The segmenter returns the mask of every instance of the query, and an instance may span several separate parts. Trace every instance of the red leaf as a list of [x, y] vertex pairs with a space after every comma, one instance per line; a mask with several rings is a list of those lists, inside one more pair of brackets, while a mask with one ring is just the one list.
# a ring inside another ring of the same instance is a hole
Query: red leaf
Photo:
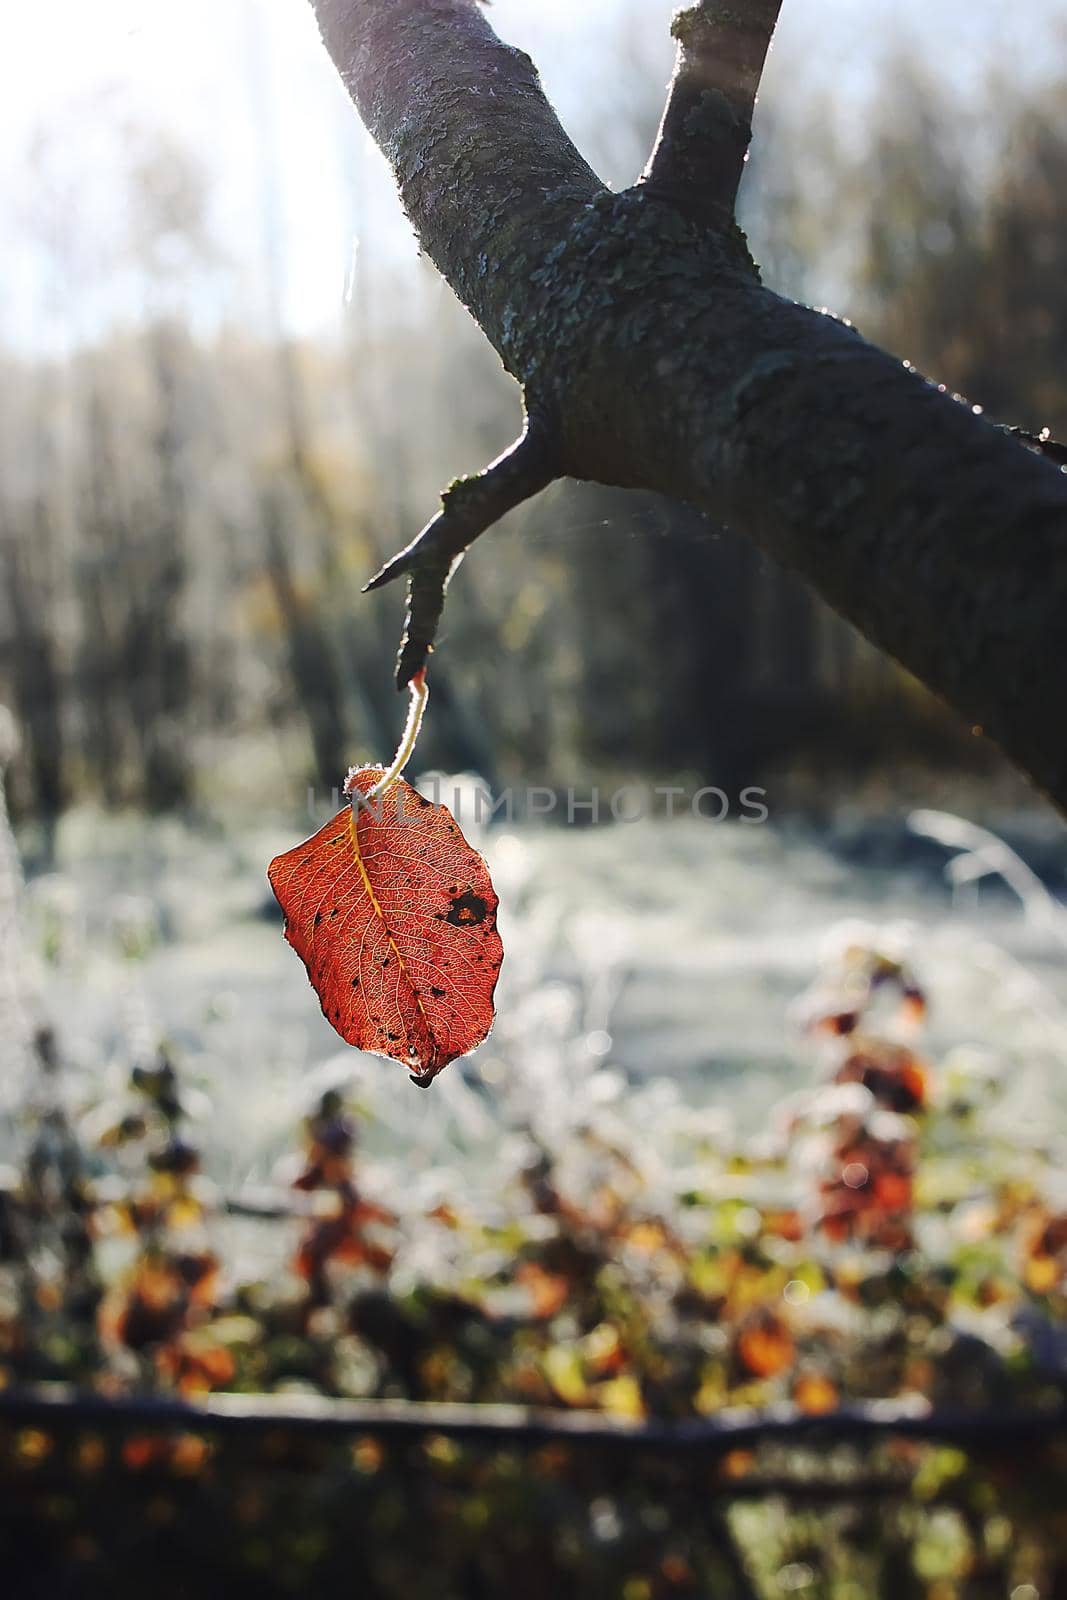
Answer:
[[[493, 1019], [493, 996], [503, 951], [496, 927], [497, 900], [485, 862], [465, 839], [448, 809], [425, 800], [403, 780], [397, 780], [384, 797], [345, 809], [306, 842], [272, 861], [267, 876], [286, 917], [286, 938], [304, 962], [327, 1019], [349, 1044], [405, 1063], [424, 1087], [452, 1060], [474, 1049], [489, 1033]], [[350, 774], [345, 793], [367, 795], [381, 777], [382, 768], [365, 768]]]

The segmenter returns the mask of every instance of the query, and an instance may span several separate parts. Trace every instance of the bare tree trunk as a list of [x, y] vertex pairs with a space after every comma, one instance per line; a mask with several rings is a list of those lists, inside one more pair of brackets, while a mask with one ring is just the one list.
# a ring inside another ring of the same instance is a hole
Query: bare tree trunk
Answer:
[[[18, 722], [27, 730], [28, 756], [35, 810], [42, 827], [44, 857], [49, 863], [53, 858], [56, 824], [66, 798], [64, 778], [64, 746], [61, 713], [61, 683], [54, 631], [47, 622], [51, 610], [43, 584], [34, 583], [27, 573], [24, 553], [13, 540], [5, 538], [0, 543], [14, 621], [13, 696]], [[35, 532], [39, 538], [42, 523], [35, 517]]]
[[608, 192], [574, 148], [545, 99], [530, 58], [498, 41], [475, 0], [312, 0], [328, 48], [368, 127], [389, 159], [420, 240], [523, 387], [531, 427], [517, 450], [477, 478], [452, 486], [437, 519], [379, 578], [408, 574], [413, 594], [400, 678], [407, 681], [431, 648], [448, 576], [457, 555], [508, 507], [562, 474], [673, 494], [739, 530], [804, 578], [859, 629], [985, 731], [1062, 807], [1067, 807], [1067, 649], [1067, 477], [1056, 462], [995, 426], [830, 316], [792, 303], [764, 288], [732, 215], [755, 89], [779, 5], [751, 0], [746, 8], [703, 0], [675, 20], [680, 60], [657, 149], [638, 185], [619, 194]]
[[[120, 490], [114, 426], [105, 404], [103, 377], [89, 364], [86, 406], [87, 461], [80, 526], [81, 544], [78, 553], [78, 592], [83, 623], [77, 658], [78, 704], [85, 727], [85, 762], [99, 784], [109, 807], [122, 802], [127, 768], [128, 729], [127, 690], [121, 659], [122, 612], [133, 607], [136, 569], [130, 558], [129, 528]], [[122, 589], [123, 578], [131, 587]]]
[[158, 396], [159, 416], [154, 443], [159, 489], [158, 524], [146, 555], [146, 581], [139, 608], [135, 607], [127, 643], [127, 681], [132, 702], [138, 709], [145, 801], [152, 811], [184, 805], [191, 793], [187, 714], [190, 696], [191, 665], [184, 611], [187, 576], [188, 513], [184, 463], [185, 429], [180, 392], [179, 354], [172, 326], [157, 323], [150, 333], [150, 357]]
[[63, 711], [63, 676], [55, 588], [57, 556], [57, 518], [53, 485], [57, 471], [57, 454], [47, 408], [54, 398], [51, 382], [44, 380], [37, 398], [38, 408], [33, 430], [34, 488], [24, 527], [4, 526], [0, 531], [3, 574], [9, 592], [13, 631], [11, 682], [17, 722], [26, 730], [27, 758], [35, 810], [42, 827], [42, 844], [46, 861], [53, 858], [56, 823], [67, 798], [66, 745]]

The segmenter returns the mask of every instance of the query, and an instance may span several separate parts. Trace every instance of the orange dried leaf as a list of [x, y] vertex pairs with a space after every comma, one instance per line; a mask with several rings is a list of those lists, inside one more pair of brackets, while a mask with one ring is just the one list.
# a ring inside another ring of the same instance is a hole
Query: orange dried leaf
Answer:
[[1061, 1268], [1053, 1257], [1041, 1255], [1035, 1255], [1024, 1266], [1024, 1279], [1028, 1288], [1035, 1294], [1047, 1294], [1056, 1288], [1062, 1275]]
[[[447, 807], [431, 804], [401, 779], [384, 796], [347, 807], [306, 842], [272, 861], [267, 876], [286, 917], [286, 938], [304, 962], [327, 1019], [350, 1045], [403, 1062], [424, 1086], [452, 1060], [471, 1051], [487, 1037], [493, 1021], [493, 996], [503, 951], [496, 927], [497, 900], [484, 860], [466, 841]], [[345, 793], [368, 796], [382, 775], [379, 767], [350, 773]]]
[[792, 1365], [795, 1349], [791, 1333], [781, 1320], [769, 1312], [761, 1311], [753, 1315], [739, 1333], [736, 1348], [741, 1365], [752, 1376], [758, 1378], [772, 1378]]
[[736, 1449], [727, 1453], [722, 1459], [720, 1466], [720, 1472], [723, 1477], [730, 1479], [742, 1479], [748, 1476], [755, 1468], [757, 1461], [756, 1452], [746, 1449]]
[[807, 1373], [798, 1378], [793, 1389], [793, 1399], [799, 1410], [809, 1415], [821, 1415], [833, 1411], [840, 1402], [839, 1392], [833, 1382], [823, 1374], [815, 1373]]
[[187, 1397], [209, 1392], [213, 1389], [223, 1388], [232, 1381], [236, 1371], [236, 1364], [232, 1353], [224, 1346], [203, 1339], [187, 1338], [161, 1347], [155, 1358], [160, 1372], [174, 1381], [180, 1393]]
[[623, 1233], [626, 1243], [632, 1248], [642, 1253], [657, 1254], [672, 1247], [673, 1242], [665, 1226], [660, 1221], [647, 1219], [636, 1222]]
[[761, 1233], [766, 1237], [770, 1237], [792, 1243], [802, 1242], [805, 1231], [804, 1219], [796, 1209], [783, 1209], [785, 1210], [763, 1212]]
[[665, 1582], [671, 1586], [694, 1586], [698, 1583], [696, 1575], [685, 1556], [671, 1553], [665, 1556], [661, 1563], [660, 1571]]
[[530, 1261], [520, 1264], [515, 1274], [515, 1280], [530, 1294], [532, 1315], [539, 1319], [550, 1320], [562, 1310], [570, 1296], [570, 1280], [566, 1275], [550, 1273], [537, 1262]]
[[210, 1460], [212, 1448], [208, 1441], [195, 1434], [187, 1433], [179, 1436], [174, 1440], [171, 1451], [170, 1463], [173, 1470], [181, 1476], [193, 1476], [199, 1473]]
[[160, 1435], [135, 1435], [128, 1438], [123, 1444], [121, 1452], [122, 1460], [126, 1467], [132, 1470], [140, 1470], [163, 1461], [168, 1453], [168, 1441]]
[[912, 1202], [912, 1182], [910, 1176], [906, 1174], [887, 1171], [877, 1175], [874, 1180], [872, 1194], [873, 1203], [886, 1212], [896, 1214], [910, 1209]]

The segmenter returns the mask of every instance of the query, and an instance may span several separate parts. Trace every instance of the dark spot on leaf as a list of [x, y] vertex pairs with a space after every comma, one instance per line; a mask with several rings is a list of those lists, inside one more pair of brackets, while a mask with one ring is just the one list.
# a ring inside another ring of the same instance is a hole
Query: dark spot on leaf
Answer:
[[351, 986], [354, 990], [359, 987], [360, 979], [357, 977], [351, 980]]
[[431, 986], [430, 992], [433, 997], [440, 998], [444, 996], [446, 992], [444, 989], [436, 986]]
[[321, 923], [322, 917], [321, 911], [316, 913], [314, 919], [314, 925], [317, 926]]
[[484, 922], [487, 912], [487, 902], [482, 898], [469, 890], [453, 899], [446, 920], [455, 926], [472, 926]]

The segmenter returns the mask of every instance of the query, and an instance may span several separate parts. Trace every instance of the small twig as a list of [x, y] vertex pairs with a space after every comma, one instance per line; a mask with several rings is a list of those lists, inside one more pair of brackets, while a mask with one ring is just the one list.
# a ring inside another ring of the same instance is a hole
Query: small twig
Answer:
[[678, 43], [675, 69], [656, 143], [640, 183], [673, 199], [686, 210], [732, 216], [752, 134], [752, 116], [765, 63], [782, 0], [701, 0], [675, 17], [671, 30]]
[[1026, 447], [1045, 456], [1050, 460], [1061, 466], [1067, 466], [1067, 444], [1052, 438], [1050, 429], [1046, 427], [1037, 435], [1017, 427], [1005, 427], [1004, 430]]
[[254, 1221], [274, 1221], [305, 1217], [306, 1213], [299, 1211], [284, 1198], [273, 1200], [265, 1197], [255, 1198], [240, 1195], [226, 1198], [220, 1206], [226, 1215]]
[[557, 426], [551, 412], [538, 406], [529, 407], [522, 434], [513, 446], [479, 474], [457, 480], [442, 494], [442, 509], [408, 546], [388, 562], [365, 586], [365, 593], [383, 586], [404, 573], [409, 577], [408, 612], [397, 665], [397, 686], [404, 689], [424, 667], [436, 637], [448, 582], [468, 547], [503, 515], [545, 487], [559, 475], [560, 453]]
[[1067, 943], [1067, 916], [1062, 905], [1021, 857], [994, 833], [954, 814], [922, 807], [909, 814], [907, 824], [910, 831], [957, 852], [946, 865], [945, 876], [954, 887], [996, 874], [1016, 895], [1027, 917], [1044, 928], [1062, 943]]

